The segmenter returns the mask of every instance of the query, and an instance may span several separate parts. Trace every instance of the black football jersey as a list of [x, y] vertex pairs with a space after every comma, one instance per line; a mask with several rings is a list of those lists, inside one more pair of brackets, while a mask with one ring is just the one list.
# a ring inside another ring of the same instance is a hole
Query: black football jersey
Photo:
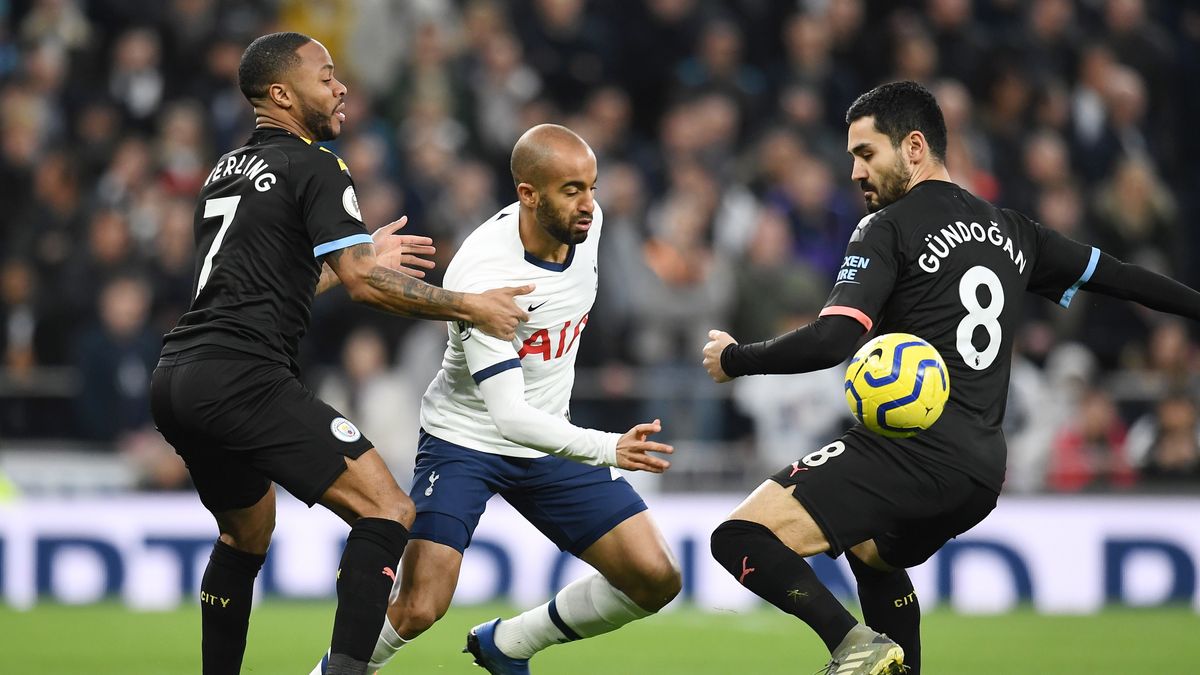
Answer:
[[1000, 427], [1004, 415], [1009, 381], [1012, 345], [1027, 290], [1066, 306], [1091, 275], [1101, 254], [1097, 249], [1073, 241], [1015, 211], [997, 208], [952, 183], [924, 180], [898, 201], [863, 219], [853, 233], [833, 289], [822, 313], [853, 317], [878, 334], [900, 332], [913, 334], [932, 344], [944, 358], [950, 372], [950, 397], [942, 417], [927, 431], [899, 442], [908, 450], [964, 471], [998, 491], [1003, 480], [1006, 450]]
[[201, 188], [194, 217], [196, 260], [191, 306], [165, 338], [162, 356], [179, 358], [208, 351], [238, 351], [279, 361], [297, 371], [298, 343], [307, 330], [323, 254], [372, 240], [362, 221], [352, 179], [342, 159], [310, 141], [279, 129], [261, 128], [254, 131], [246, 145], [221, 157]]

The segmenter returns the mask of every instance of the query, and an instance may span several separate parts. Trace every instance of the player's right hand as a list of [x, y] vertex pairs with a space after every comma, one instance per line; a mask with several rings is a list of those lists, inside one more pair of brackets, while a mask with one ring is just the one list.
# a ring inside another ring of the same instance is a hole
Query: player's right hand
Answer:
[[721, 356], [725, 348], [732, 344], [737, 344], [736, 340], [726, 332], [713, 329], [709, 331], [708, 336], [710, 340], [703, 348], [703, 366], [715, 382], [720, 383], [727, 382], [732, 379], [724, 370], [721, 365]]
[[672, 454], [674, 450], [672, 446], [647, 440], [649, 434], [661, 432], [661, 421], [657, 419], [650, 423], [638, 424], [620, 437], [616, 446], [617, 464], [620, 469], [647, 471], [653, 473], [662, 473], [669, 468], [670, 464], [667, 460], [647, 454], [648, 453]]
[[511, 340], [515, 338], [517, 325], [528, 320], [528, 313], [516, 304], [515, 297], [534, 291], [535, 285], [527, 284], [519, 287], [506, 287], [489, 290], [475, 296], [478, 300], [472, 310], [471, 322], [477, 328], [485, 333], [504, 340]]

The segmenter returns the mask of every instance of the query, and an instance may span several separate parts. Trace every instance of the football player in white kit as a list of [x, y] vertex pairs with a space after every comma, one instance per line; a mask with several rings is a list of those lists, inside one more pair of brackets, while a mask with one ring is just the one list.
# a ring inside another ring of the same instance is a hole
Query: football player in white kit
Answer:
[[446, 271], [444, 288], [462, 291], [528, 284], [534, 290], [522, 298], [530, 317], [511, 342], [489, 336], [466, 324], [452, 322], [442, 368], [423, 396], [419, 446], [411, 494], [418, 510], [388, 613], [370, 667], [380, 668], [405, 644], [432, 626], [449, 609], [464, 553], [488, 499], [498, 492], [554, 543], [599, 570], [566, 586], [549, 602], [510, 619], [497, 619], [471, 629], [466, 646], [478, 664], [494, 674], [529, 673], [529, 658], [548, 645], [604, 634], [659, 610], [678, 594], [681, 584], [680, 570], [640, 496], [612, 467], [661, 473], [670, 463], [650, 453], [671, 453], [673, 448], [646, 439], [661, 428], [659, 421], [637, 425], [622, 435], [579, 427], [569, 422], [569, 402], [579, 341], [596, 295], [598, 241], [604, 220], [594, 197], [598, 168], [593, 150], [575, 133], [558, 125], [539, 125], [527, 131], [514, 146], [511, 168], [519, 199], [482, 224], [466, 239]]

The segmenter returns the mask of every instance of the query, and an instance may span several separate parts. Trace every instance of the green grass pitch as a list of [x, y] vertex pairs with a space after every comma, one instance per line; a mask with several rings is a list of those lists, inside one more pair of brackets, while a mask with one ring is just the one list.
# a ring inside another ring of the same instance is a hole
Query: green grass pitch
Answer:
[[[941, 610], [925, 616], [924, 625], [926, 675], [986, 674], [991, 675], [1169, 675], [1200, 672], [1200, 617], [1190, 608], [1112, 609], [1092, 616], [1042, 616], [1026, 611], [994, 616], [964, 616]], [[684, 608], [650, 618], [609, 635], [550, 648], [533, 661], [536, 673], [691, 675], [809, 674], [819, 669], [827, 657], [820, 642], [799, 622], [768, 607], [745, 613], [706, 613]], [[27, 612], [0, 606], [0, 644], [4, 644], [0, 672], [51, 675], [170, 675], [199, 673], [199, 609], [193, 608], [164, 612], [130, 612], [116, 603], [76, 607], [41, 605]], [[333, 607], [331, 603], [274, 601], [261, 603], [253, 613], [243, 673], [306, 675], [327, 646]], [[454, 607], [440, 623], [404, 650], [384, 673], [481, 675], [461, 651], [466, 631], [477, 622], [514, 612], [509, 606]]]

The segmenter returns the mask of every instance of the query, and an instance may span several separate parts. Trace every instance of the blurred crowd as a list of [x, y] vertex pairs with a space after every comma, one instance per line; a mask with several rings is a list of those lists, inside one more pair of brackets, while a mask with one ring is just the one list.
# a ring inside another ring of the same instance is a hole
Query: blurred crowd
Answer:
[[[348, 162], [369, 228], [408, 214], [408, 232], [433, 236], [440, 270], [472, 228], [514, 199], [507, 159], [514, 139], [533, 123], [567, 124], [592, 144], [600, 163], [598, 200], [605, 213], [599, 296], [582, 344], [574, 419], [613, 430], [661, 416], [669, 438], [695, 447], [690, 484], [686, 460], [678, 488], [752, 480], [824, 442], [846, 422], [837, 370], [796, 378], [751, 378], [717, 389], [697, 365], [708, 328], [726, 328], [742, 342], [764, 339], [809, 321], [823, 304], [850, 233], [865, 211], [844, 149], [844, 111], [859, 93], [888, 80], [916, 79], [936, 92], [949, 128], [948, 168], [954, 180], [986, 199], [1025, 211], [1047, 226], [1118, 256], [1196, 285], [1200, 180], [1200, 133], [1200, 9], [1185, 2], [1141, 0], [408, 0], [0, 0], [0, 444], [19, 439], [73, 439], [123, 453], [145, 467], [146, 484], [165, 488], [187, 482], [148, 420], [148, 380], [164, 333], [188, 306], [193, 272], [192, 225], [195, 195], [217, 157], [243, 143], [255, 121], [235, 82], [240, 54], [253, 37], [276, 30], [303, 31], [327, 45], [349, 90], [343, 135], [328, 146]], [[1011, 445], [1010, 490], [1075, 491], [1200, 487], [1200, 361], [1196, 327], [1085, 293], [1066, 311], [1031, 297], [1015, 360], [1006, 431]], [[303, 355], [306, 380], [316, 392], [358, 422], [402, 475], [411, 466], [419, 396], [439, 365], [446, 327], [374, 314], [335, 292], [317, 300]]]

